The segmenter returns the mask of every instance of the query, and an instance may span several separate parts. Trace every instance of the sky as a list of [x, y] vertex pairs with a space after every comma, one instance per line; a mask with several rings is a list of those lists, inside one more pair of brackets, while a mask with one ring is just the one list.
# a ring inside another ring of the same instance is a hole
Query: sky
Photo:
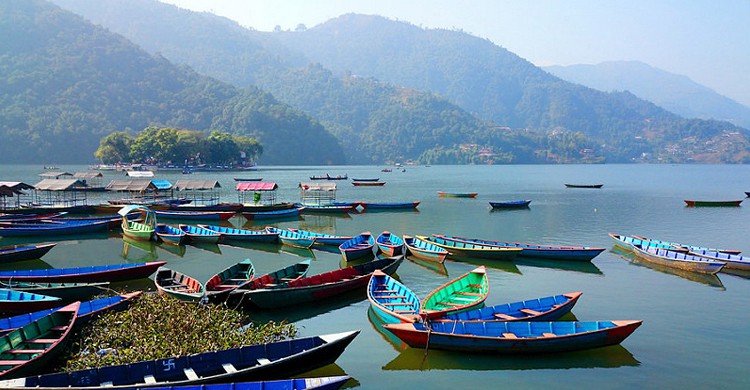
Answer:
[[750, 0], [438, 0], [160, 0], [186, 9], [209, 12], [235, 20], [242, 26], [261, 31], [271, 31], [278, 25], [284, 30], [294, 30], [300, 23], [310, 28], [346, 13], [377, 15], [427, 28], [457, 29], [491, 41], [539, 66], [583, 64], [595, 64], [607, 61], [640, 61], [669, 72], [683, 75], [745, 105], [750, 107]]

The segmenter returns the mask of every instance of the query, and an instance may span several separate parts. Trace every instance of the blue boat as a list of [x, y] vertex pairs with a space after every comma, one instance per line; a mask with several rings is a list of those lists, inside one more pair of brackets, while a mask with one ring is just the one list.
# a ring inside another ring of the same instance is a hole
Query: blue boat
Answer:
[[289, 377], [334, 363], [360, 331], [350, 331], [341, 333], [302, 338], [183, 356], [75, 371], [61, 372], [0, 381], [0, 387], [30, 387], [38, 389], [59, 388], [91, 388], [126, 389], [172, 386], [199, 385], [213, 383], [227, 383], [277, 377]]
[[549, 322], [512, 322], [490, 321], [448, 321], [442, 322], [386, 324], [385, 328], [413, 348], [425, 348], [429, 341], [429, 348], [455, 351], [508, 354], [555, 353], [595, 348], [619, 344], [642, 324], [642, 320], [621, 320], [617, 321], [602, 321], [580, 322], [567, 321]]
[[564, 294], [516, 302], [503, 304], [480, 308], [458, 313], [448, 314], [435, 321], [443, 321], [447, 320], [452, 321], [458, 320], [465, 321], [489, 321], [493, 320], [504, 321], [553, 321], [558, 319], [568, 313], [576, 303], [582, 294], [581, 292], [573, 292]]
[[442, 264], [444, 263], [445, 259], [449, 253], [447, 250], [428, 241], [421, 240], [417, 238], [405, 235], [404, 234], [403, 238], [406, 249], [406, 255], [415, 257], [415, 258], [427, 261], [436, 262]]
[[279, 241], [278, 234], [269, 232], [266, 230], [251, 230], [225, 227], [214, 225], [206, 225], [198, 224], [199, 227], [219, 233], [221, 237], [219, 241], [226, 242], [238, 241], [245, 242], [254, 242], [275, 243]]
[[366, 257], [374, 256], [373, 249], [375, 242], [370, 232], [363, 232], [340, 245], [339, 249], [342, 254], [345, 261], [350, 261]]
[[750, 271], [750, 259], [740, 255], [731, 254], [722, 252], [705, 250], [690, 250], [689, 253], [694, 255], [707, 258], [725, 263], [723, 270], [732, 269], [743, 271]]
[[361, 202], [360, 204], [365, 211], [380, 210], [397, 210], [404, 209], [408, 210], [412, 209], [416, 209], [420, 203], [418, 200], [414, 202], [383, 202], [379, 203], [371, 202]]
[[196, 243], [218, 243], [220, 238], [220, 234], [214, 231], [196, 226], [192, 225], [180, 224], [179, 229], [185, 232], [191, 242]]
[[396, 280], [380, 270], [375, 270], [370, 279], [367, 290], [367, 296], [373, 313], [384, 323], [409, 323], [418, 321], [420, 318], [419, 314], [421, 305], [418, 297], [408, 288]]
[[110, 222], [108, 220], [98, 221], [87, 221], [67, 221], [65, 222], [57, 221], [46, 223], [22, 223], [0, 226], [0, 236], [5, 237], [40, 236], [48, 237], [55, 236], [81, 234], [96, 232], [104, 232], [108, 230]]
[[341, 388], [351, 377], [344, 375], [342, 376], [305, 378], [289, 379], [228, 383], [213, 384], [209, 386], [195, 386], [191, 385], [179, 386], [171, 386], [167, 383], [162, 386], [148, 387], [152, 390], [333, 390]]
[[389, 257], [401, 255], [403, 252], [404, 240], [388, 231], [384, 231], [377, 237], [376, 241], [375, 241], [379, 251], [383, 253], [384, 255]]
[[155, 232], [157, 237], [163, 242], [176, 245], [184, 245], [188, 239], [187, 234], [182, 230], [166, 224], [157, 224], [155, 228]]
[[342, 203], [340, 204], [320, 205], [298, 204], [297, 205], [300, 209], [300, 213], [317, 214], [344, 214], [353, 211], [358, 207], [359, 203]]
[[4, 246], [0, 247], [0, 264], [40, 258], [52, 249], [57, 244], [53, 243], [49, 243], [45, 244], [38, 244], [16, 245]]
[[528, 208], [529, 204], [530, 204], [531, 200], [512, 200], [514, 201], [509, 201], [489, 202], [489, 203], [493, 209], [511, 209]]
[[633, 245], [654, 247], [673, 250], [676, 251], [699, 251], [703, 250], [708, 251], [725, 253], [738, 255], [742, 252], [738, 250], [721, 249], [687, 244], [683, 244], [675, 242], [647, 238], [635, 235], [631, 236], [618, 235], [610, 233], [609, 235], [615, 242], [615, 244], [625, 249], [632, 249]]
[[7, 313], [20, 313], [41, 310], [59, 306], [62, 302], [61, 298], [39, 294], [0, 288], [0, 312]]
[[290, 246], [308, 249], [314, 245], [315, 241], [315, 237], [309, 236], [305, 236], [299, 233], [284, 229], [280, 229], [275, 227], [266, 227], [267, 232], [278, 234], [279, 239], [282, 244]]
[[353, 236], [349, 236], [337, 235], [321, 233], [314, 232], [298, 229], [292, 228], [288, 228], [288, 230], [301, 234], [302, 236], [311, 237], [315, 239], [314, 246], [335, 246], [337, 247], [347, 241], [353, 238]]
[[[143, 291], [136, 291], [130, 293], [81, 302], [78, 313], [78, 319], [75, 321], [77, 326], [83, 325], [99, 315], [107, 311], [123, 309], [132, 302], [132, 300], [141, 295]], [[55, 308], [38, 311], [0, 319], [0, 330], [7, 330], [19, 328], [31, 323], [49, 314], [62, 308], [61, 306]]]
[[89, 283], [105, 281], [114, 282], [145, 278], [155, 272], [158, 268], [166, 263], [166, 261], [159, 262], [131, 263], [78, 267], [69, 268], [47, 269], [22, 270], [0, 271], [0, 280], [26, 281], [47, 282], [76, 282]]
[[280, 219], [299, 218], [301, 208], [295, 207], [291, 208], [287, 208], [278, 210], [262, 211], [244, 211], [241, 213], [246, 219], [251, 220], [267, 220]]
[[549, 245], [541, 244], [535, 244], [519, 242], [509, 242], [479, 239], [445, 235], [437, 235], [433, 234], [433, 236], [452, 241], [489, 246], [494, 246], [502, 248], [520, 248], [523, 250], [518, 253], [517, 257], [522, 258], [535, 258], [555, 260], [578, 261], [590, 261], [606, 249], [602, 248], [579, 246]]

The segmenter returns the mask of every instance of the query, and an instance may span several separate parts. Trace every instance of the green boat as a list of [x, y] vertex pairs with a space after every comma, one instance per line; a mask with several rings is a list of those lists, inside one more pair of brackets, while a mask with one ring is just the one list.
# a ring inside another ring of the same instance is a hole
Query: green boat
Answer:
[[[119, 210], [118, 214], [122, 216], [122, 221], [121, 226], [123, 231], [123, 235], [135, 240], [148, 241], [152, 239], [155, 233], [156, 223], [156, 215], [153, 210], [141, 205], [128, 205]], [[129, 219], [127, 214], [140, 211], [141, 215], [138, 221]]]
[[204, 301], [205, 293], [205, 289], [203, 284], [194, 278], [177, 271], [164, 267], [159, 267], [155, 276], [154, 281], [159, 294], [167, 295], [185, 301], [196, 302], [200, 302]]
[[743, 200], [720, 200], [716, 201], [706, 200], [684, 200], [686, 207], [739, 207]]
[[481, 304], [486, 300], [490, 289], [485, 267], [481, 266], [457, 278], [450, 281], [431, 292], [422, 302], [420, 314], [423, 318], [432, 319], [439, 318], [445, 315], [465, 311], [475, 307]]

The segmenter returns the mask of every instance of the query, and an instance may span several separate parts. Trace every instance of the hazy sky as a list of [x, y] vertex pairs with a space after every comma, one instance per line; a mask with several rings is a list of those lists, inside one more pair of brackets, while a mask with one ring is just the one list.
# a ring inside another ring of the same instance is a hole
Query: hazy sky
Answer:
[[428, 28], [460, 29], [473, 35], [488, 39], [539, 66], [553, 65], [592, 64], [614, 60], [638, 60], [670, 72], [684, 75], [750, 107], [750, 0], [422, 0], [161, 0], [187, 9], [210, 12], [236, 20], [241, 25], [263, 31], [270, 31], [277, 25], [285, 30], [293, 29], [301, 22], [309, 28], [346, 13], [378, 15]]

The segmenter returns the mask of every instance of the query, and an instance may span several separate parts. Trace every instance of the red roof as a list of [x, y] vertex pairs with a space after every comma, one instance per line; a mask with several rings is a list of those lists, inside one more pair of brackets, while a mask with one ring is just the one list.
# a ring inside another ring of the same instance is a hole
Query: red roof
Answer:
[[272, 191], [277, 189], [278, 185], [273, 182], [241, 182], [236, 185], [236, 191]]

